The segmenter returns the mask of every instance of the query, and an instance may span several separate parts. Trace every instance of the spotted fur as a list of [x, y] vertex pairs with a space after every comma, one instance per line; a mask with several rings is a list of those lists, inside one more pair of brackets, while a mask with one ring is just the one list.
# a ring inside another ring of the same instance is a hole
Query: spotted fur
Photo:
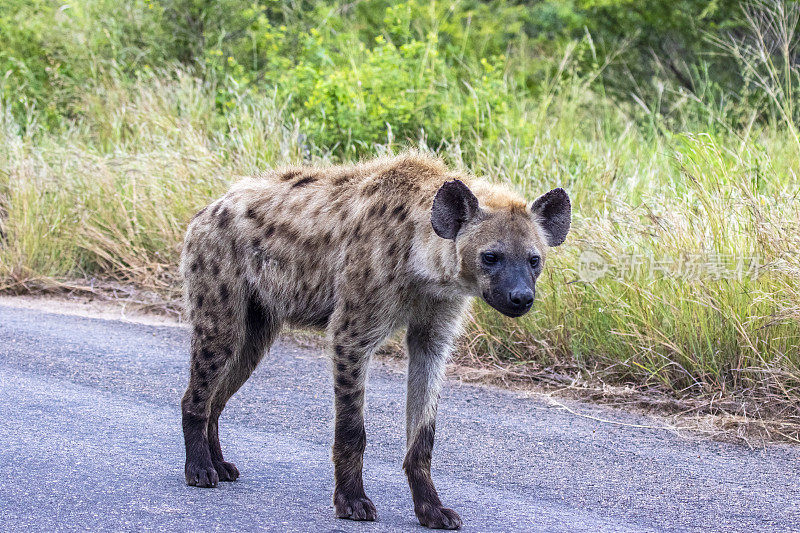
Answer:
[[[186, 304], [192, 328], [190, 381], [182, 402], [187, 484], [206, 487], [238, 478], [236, 466], [224, 460], [218, 438], [218, 419], [228, 400], [248, 378], [284, 324], [326, 329], [334, 374], [335, 412], [333, 459], [335, 470], [334, 506], [337, 517], [374, 521], [377, 511], [365, 493], [362, 480], [362, 459], [366, 441], [364, 422], [364, 393], [369, 357], [396, 329], [405, 328], [408, 352], [407, 453], [404, 464], [418, 517], [423, 526], [458, 529], [462, 522], [456, 513], [441, 504], [430, 475], [437, 403], [447, 359], [471, 296], [488, 296], [475, 262], [482, 242], [520, 242], [545, 257], [548, 239], [547, 212], [541, 219], [519, 195], [477, 178], [449, 171], [440, 160], [413, 152], [355, 165], [322, 168], [294, 167], [279, 169], [236, 183], [228, 193], [195, 215], [189, 226], [182, 257]], [[559, 211], [560, 192], [540, 210]]]

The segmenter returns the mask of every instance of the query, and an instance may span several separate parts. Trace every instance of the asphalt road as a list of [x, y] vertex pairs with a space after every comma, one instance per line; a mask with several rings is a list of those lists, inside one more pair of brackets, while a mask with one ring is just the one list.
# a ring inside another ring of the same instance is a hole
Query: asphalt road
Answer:
[[[214, 530], [317, 531], [422, 531], [414, 516], [410, 495], [401, 467], [404, 448], [404, 386], [401, 372], [377, 363], [370, 374], [364, 484], [380, 515], [376, 523], [357, 523], [334, 519], [331, 498], [332, 385], [325, 358], [286, 339], [279, 342], [223, 413], [220, 432], [226, 457], [236, 463], [243, 477], [212, 490], [184, 486], [179, 401], [187, 378], [188, 336], [183, 328], [150, 326], [0, 307], [0, 470], [0, 524], [4, 531], [111, 530], [209, 531]], [[542, 401], [499, 390], [448, 383], [442, 395], [432, 473], [445, 504], [456, 508], [469, 531], [800, 531], [800, 448], [778, 445], [757, 449], [682, 437], [667, 431], [603, 423], [577, 416]], [[582, 412], [633, 424], [653, 421], [603, 407], [571, 403]]]

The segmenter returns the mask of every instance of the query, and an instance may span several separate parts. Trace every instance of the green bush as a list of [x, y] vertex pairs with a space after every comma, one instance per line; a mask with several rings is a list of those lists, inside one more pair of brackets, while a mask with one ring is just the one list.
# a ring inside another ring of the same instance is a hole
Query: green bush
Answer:
[[[627, 112], [637, 115], [643, 102], [648, 113], [683, 121], [691, 111], [696, 119], [714, 123], [706, 106], [686, 106], [687, 90], [716, 107], [741, 96], [752, 99], [735, 60], [719, 52], [712, 40], [742, 27], [738, 2], [685, 0], [670, 3], [590, 0], [519, 2], [504, 0], [441, 2], [371, 0], [352, 4], [333, 0], [287, 3], [274, 0], [136, 0], [120, 3], [107, 0], [0, 0], [0, 93], [20, 121], [34, 109], [36, 118], [54, 129], [81, 112], [79, 100], [108, 75], [131, 83], [143, 72], [181, 65], [216, 85], [218, 111], [223, 115], [242, 93], [271, 94], [276, 90], [313, 140], [345, 152], [357, 142], [385, 142], [390, 127], [395, 139], [417, 139], [422, 133], [434, 143], [469, 130], [496, 136], [494, 120], [510, 102], [547, 97], [551, 80], [559, 76], [577, 75], [592, 80], [592, 88], [612, 95], [620, 106], [637, 101]], [[564, 72], [562, 58], [569, 56], [572, 72]], [[747, 116], [730, 111], [731, 118], [747, 120]]]

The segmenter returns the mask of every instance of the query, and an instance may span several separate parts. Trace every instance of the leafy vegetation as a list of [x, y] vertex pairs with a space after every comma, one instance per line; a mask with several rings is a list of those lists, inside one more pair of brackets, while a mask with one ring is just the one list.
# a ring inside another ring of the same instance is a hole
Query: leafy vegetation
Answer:
[[[466, 349], [481, 361], [508, 367], [524, 365], [687, 396], [726, 400], [735, 414], [797, 419], [800, 394], [800, 234], [797, 34], [798, 4], [786, 1], [735, 2], [595, 0], [516, 2], [507, 0], [314, 2], [163, 0], [107, 1], [0, 0], [0, 288], [18, 291], [67, 279], [100, 277], [139, 284], [172, 298], [178, 285], [176, 266], [184, 227], [192, 214], [241, 176], [282, 163], [350, 160], [413, 146], [438, 152], [453, 165], [512, 185], [531, 198], [555, 186], [567, 187], [575, 202], [574, 230], [565, 246], [554, 253], [541, 283], [535, 312], [520, 320], [507, 320], [477, 304]], [[585, 278], [587, 258], [609, 269], [605, 276]]]

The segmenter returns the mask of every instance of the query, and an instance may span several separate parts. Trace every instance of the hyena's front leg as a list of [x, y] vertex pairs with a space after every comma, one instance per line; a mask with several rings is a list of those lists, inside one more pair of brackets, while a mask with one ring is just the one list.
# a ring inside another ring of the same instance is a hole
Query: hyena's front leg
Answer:
[[421, 317], [409, 326], [406, 339], [409, 355], [407, 403], [407, 454], [403, 465], [411, 489], [416, 515], [423, 526], [444, 529], [457, 529], [463, 524], [457, 512], [443, 506], [432, 481], [431, 472], [432, 449], [434, 443], [436, 411], [447, 359], [450, 353], [452, 341], [460, 326], [460, 306], [442, 308], [440, 314], [434, 313], [426, 317]]
[[365, 385], [370, 355], [389, 334], [381, 328], [375, 328], [373, 314], [361, 314], [349, 317], [336, 313], [329, 324], [329, 334], [333, 349], [333, 365], [335, 404], [335, 420], [333, 454], [335, 485], [333, 501], [337, 518], [374, 521], [377, 516], [375, 506], [365, 494], [362, 477], [363, 455], [366, 444], [366, 434], [364, 424], [364, 399]]

